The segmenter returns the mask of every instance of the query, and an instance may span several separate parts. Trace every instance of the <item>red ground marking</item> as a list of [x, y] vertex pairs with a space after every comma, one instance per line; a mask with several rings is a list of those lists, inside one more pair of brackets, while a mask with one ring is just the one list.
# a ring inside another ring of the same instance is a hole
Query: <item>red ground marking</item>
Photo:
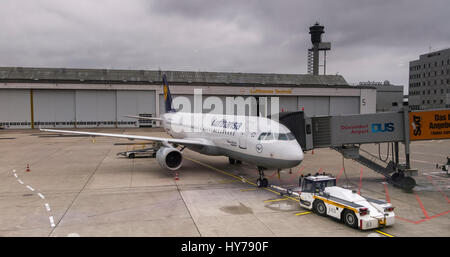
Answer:
[[[433, 219], [444, 215], [450, 213], [450, 210], [446, 211], [442, 213], [437, 214], [433, 216], [429, 217], [417, 193], [415, 193], [416, 200], [417, 200], [426, 218], [421, 220], [415, 221], [410, 220], [399, 216], [396, 216], [395, 218], [400, 220], [414, 224], [419, 224], [425, 221]], [[384, 184], [386, 195], [386, 199], [389, 203], [390, 201], [390, 200], [388, 192], [387, 184], [386, 183]], [[436, 186], [433, 182], [431, 177], [427, 176], [427, 177], [436, 188], [442, 193], [443, 193], [440, 189], [440, 188]], [[447, 203], [449, 201], [446, 195], [445, 194], [445, 198], [447, 199]]]
[[448, 213], [450, 213], [450, 210], [447, 211], [436, 215], [435, 215], [430, 218], [431, 219], [444, 215]]
[[339, 179], [342, 174], [342, 173], [344, 170], [344, 169], [343, 167], [337, 177], [336, 182], [337, 183]]
[[278, 172], [276, 171], [271, 175], [268, 177], [271, 178]]
[[430, 176], [426, 176], [426, 177], [433, 185], [444, 197], [446, 199], [447, 203], [450, 203], [450, 202], [447, 196], [433, 181], [432, 177]]
[[400, 217], [401, 216], [397, 216], [394, 218], [401, 220], [414, 224], [418, 224], [426, 220], [421, 220], [417, 222], [418, 221], [412, 221], [408, 219]]
[[392, 203], [391, 202], [388, 190], [386, 178], [385, 179], [384, 188], [385, 190], [386, 200], [388, 203]]
[[416, 192], [415, 194], [416, 200], [417, 200], [424, 214], [427, 219], [431, 219], [430, 218], [428, 215], [428, 214], [425, 209], [418, 195], [417, 194]]
[[358, 194], [360, 195], [360, 191], [362, 184], [363, 169], [364, 168], [361, 168], [360, 181], [358, 190]]
[[296, 174], [301, 174], [301, 173], [304, 169], [304, 167], [303, 167], [297, 172], [292, 174], [290, 179], [287, 181], [289, 182], [293, 180], [293, 177], [294, 179]]

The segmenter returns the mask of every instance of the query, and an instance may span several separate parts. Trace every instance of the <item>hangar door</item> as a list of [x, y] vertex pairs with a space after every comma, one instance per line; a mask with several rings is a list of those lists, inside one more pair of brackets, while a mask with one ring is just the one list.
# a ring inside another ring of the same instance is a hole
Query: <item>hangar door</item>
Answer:
[[75, 100], [77, 127], [115, 127], [116, 119], [116, 91], [94, 90], [76, 90]]
[[[202, 95], [202, 113], [217, 113], [224, 114], [226, 110], [226, 96], [218, 96]], [[172, 107], [181, 112], [194, 112], [194, 95], [172, 95]], [[159, 95], [159, 106], [160, 114], [165, 113], [165, 104], [164, 100], [163, 95]]]
[[75, 90], [33, 90], [34, 116], [35, 126], [50, 127], [74, 127], [75, 121]]
[[351, 97], [347, 96], [337, 97], [332, 96], [334, 97], [330, 97], [330, 114], [328, 115], [333, 115], [354, 114], [359, 114], [360, 112], [360, 98], [358, 97]]
[[149, 117], [155, 117], [156, 112], [155, 95], [155, 91], [145, 91], [141, 90], [135, 91], [125, 91], [117, 90], [117, 127], [137, 127], [141, 125], [147, 126], [151, 126], [153, 123], [153, 121], [138, 121], [132, 118], [124, 117], [124, 115], [129, 115]]
[[22, 90], [0, 89], [0, 127], [9, 128], [30, 128], [31, 126], [30, 96], [30, 90]]
[[329, 115], [330, 109], [330, 97], [314, 96], [302, 96], [298, 97], [298, 102], [299, 110], [303, 110], [301, 109], [304, 108], [304, 113], [309, 117], [324, 115]]
[[279, 111], [282, 112], [294, 112], [299, 110], [298, 107], [297, 97], [293, 96], [280, 96], [279, 99]]

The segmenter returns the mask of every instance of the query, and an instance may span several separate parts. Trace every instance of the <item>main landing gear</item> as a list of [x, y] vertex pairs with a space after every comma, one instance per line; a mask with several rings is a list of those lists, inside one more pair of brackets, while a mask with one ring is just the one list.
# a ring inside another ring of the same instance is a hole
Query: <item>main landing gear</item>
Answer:
[[268, 186], [268, 182], [267, 178], [264, 177], [264, 168], [260, 167], [258, 167], [259, 177], [256, 182], [257, 187], [266, 187]]

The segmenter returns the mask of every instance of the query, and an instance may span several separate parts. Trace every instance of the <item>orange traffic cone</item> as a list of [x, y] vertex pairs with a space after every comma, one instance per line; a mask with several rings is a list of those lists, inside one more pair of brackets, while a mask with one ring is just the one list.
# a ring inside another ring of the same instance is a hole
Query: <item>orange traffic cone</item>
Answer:
[[314, 150], [312, 150], [312, 155], [314, 155]]
[[179, 180], [178, 173], [176, 173], [175, 178], [175, 180]]
[[27, 164], [27, 167], [26, 172], [30, 172], [29, 164]]

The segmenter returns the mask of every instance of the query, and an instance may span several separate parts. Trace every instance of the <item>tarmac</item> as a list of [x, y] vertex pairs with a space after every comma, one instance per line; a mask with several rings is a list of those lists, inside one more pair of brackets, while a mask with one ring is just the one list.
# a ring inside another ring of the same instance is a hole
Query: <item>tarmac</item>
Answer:
[[[411, 144], [411, 157], [412, 167], [418, 169], [417, 185], [411, 193], [388, 184], [383, 176], [349, 159], [344, 159], [340, 153], [327, 148], [306, 152], [304, 161], [297, 167], [281, 171], [280, 176], [274, 171], [265, 171], [270, 183], [276, 185], [296, 187], [299, 174], [322, 172], [331, 173], [338, 178], [338, 185], [357, 190], [364, 196], [390, 201], [395, 208], [396, 222], [393, 226], [374, 230], [362, 231], [350, 228], [337, 220], [319, 216], [299, 207], [295, 198], [286, 197], [269, 188], [256, 188], [257, 169], [247, 164], [230, 165], [226, 156], [207, 156], [185, 149], [182, 168], [175, 172], [166, 171], [152, 158], [140, 158], [130, 159], [115, 155], [120, 152], [146, 147], [142, 145], [115, 145], [115, 143], [140, 143], [123, 139], [99, 137], [82, 137], [38, 136], [46, 134], [36, 130], [0, 130], [0, 236], [5, 237], [35, 236], [40, 237], [96, 237], [100, 236], [191, 237], [341, 237], [450, 237], [450, 212], [448, 194], [450, 187], [450, 179], [445, 171], [436, 169], [436, 163], [444, 164], [450, 153], [450, 140], [418, 141]], [[135, 129], [83, 129], [91, 131], [168, 137], [160, 128]], [[365, 149], [377, 156], [378, 145], [364, 145]], [[386, 158], [386, 144], [382, 144], [380, 157]]]

